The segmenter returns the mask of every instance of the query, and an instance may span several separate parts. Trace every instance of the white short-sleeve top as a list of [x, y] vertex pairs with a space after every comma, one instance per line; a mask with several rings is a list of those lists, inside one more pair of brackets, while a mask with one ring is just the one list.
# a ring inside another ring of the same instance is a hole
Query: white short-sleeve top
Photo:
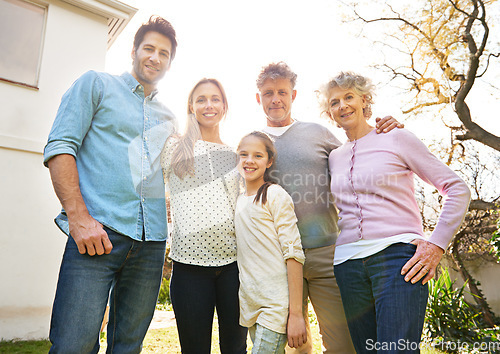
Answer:
[[178, 137], [171, 137], [166, 143], [162, 153], [161, 163], [166, 186], [170, 196], [170, 208], [172, 220], [171, 244], [170, 257], [175, 261], [186, 264], [205, 266], [223, 266], [236, 261], [236, 241], [234, 227], [234, 210], [237, 197], [240, 191], [240, 177], [236, 168], [237, 160], [237, 155], [230, 146], [198, 140], [194, 147], [194, 161], [195, 175], [188, 174], [181, 179], [173, 172], [171, 164], [173, 154], [177, 146]]

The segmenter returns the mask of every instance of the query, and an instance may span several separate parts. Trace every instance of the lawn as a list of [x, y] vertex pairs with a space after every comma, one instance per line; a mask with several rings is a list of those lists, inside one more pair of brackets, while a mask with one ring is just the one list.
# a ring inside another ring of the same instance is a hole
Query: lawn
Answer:
[[[176, 326], [149, 330], [144, 340], [142, 353], [163, 353], [172, 354], [181, 353]], [[50, 347], [50, 341], [18, 341], [0, 342], [0, 354], [32, 354], [47, 353]], [[311, 326], [312, 333], [315, 344], [315, 353], [321, 353], [318, 329], [315, 323], [315, 316], [310, 319], [313, 322]], [[212, 353], [216, 354], [220, 354], [218, 342], [218, 330], [217, 321], [214, 321], [214, 328], [212, 340]], [[105, 334], [101, 340], [101, 346], [99, 354], [106, 353], [106, 347]], [[248, 338], [248, 348], [251, 349], [251, 342]]]
[[[149, 330], [143, 344], [143, 353], [153, 353], [172, 354], [181, 353], [178, 338], [177, 331], [175, 326], [172, 326], [164, 328]], [[21, 341], [11, 342], [0, 342], [0, 354], [32, 354], [47, 353], [51, 344], [47, 341]], [[314, 353], [321, 353], [321, 347], [319, 333], [314, 313], [310, 311], [310, 318], [314, 347]], [[212, 340], [212, 353], [216, 354], [220, 354], [218, 343], [218, 330], [216, 322], [214, 320], [214, 332]], [[437, 354], [442, 352], [431, 349], [423, 349], [422, 354]], [[105, 337], [101, 341], [101, 348], [99, 353], [105, 353], [106, 347]], [[251, 342], [249, 338], [248, 343], [248, 348], [251, 349]]]

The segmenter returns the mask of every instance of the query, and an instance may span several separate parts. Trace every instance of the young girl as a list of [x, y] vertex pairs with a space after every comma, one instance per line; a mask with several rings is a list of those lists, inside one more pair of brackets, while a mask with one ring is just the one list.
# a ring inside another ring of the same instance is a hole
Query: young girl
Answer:
[[305, 259], [300, 240], [292, 199], [282, 187], [269, 181], [268, 169], [273, 163], [276, 153], [273, 143], [266, 134], [259, 132], [252, 132], [242, 139], [237, 149], [239, 157], [238, 170], [245, 180], [246, 193], [239, 196], [236, 204], [235, 223], [237, 246], [237, 261], [240, 274], [240, 325], [248, 327], [253, 344], [252, 353], [283, 353], [288, 338], [289, 347], [298, 347], [307, 341], [305, 323], [302, 313], [302, 265]]

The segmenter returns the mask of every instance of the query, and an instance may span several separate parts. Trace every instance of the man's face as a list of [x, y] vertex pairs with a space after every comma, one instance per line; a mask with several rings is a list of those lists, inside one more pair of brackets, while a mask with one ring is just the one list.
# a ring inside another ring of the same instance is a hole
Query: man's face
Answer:
[[170, 40], [165, 36], [157, 32], [150, 31], [146, 33], [143, 40], [136, 50], [135, 47], [132, 52], [133, 65], [132, 74], [136, 80], [140, 83], [147, 89], [151, 91], [155, 88], [157, 84], [163, 77], [170, 66], [172, 45]]
[[296, 96], [296, 90], [292, 89], [291, 83], [289, 79], [275, 79], [277, 80], [267, 79], [260, 89], [260, 93], [256, 93], [257, 102], [262, 105], [262, 106], [267, 118], [267, 125], [273, 127], [280, 127], [290, 125], [292, 122], [291, 114], [292, 104]]

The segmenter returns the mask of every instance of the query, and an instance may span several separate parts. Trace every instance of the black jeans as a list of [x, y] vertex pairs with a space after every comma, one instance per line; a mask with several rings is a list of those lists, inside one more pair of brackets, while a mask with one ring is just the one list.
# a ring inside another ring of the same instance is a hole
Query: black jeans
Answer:
[[221, 267], [207, 267], [183, 264], [174, 261], [170, 286], [170, 294], [175, 314], [182, 353], [187, 354], [199, 354], [210, 353], [212, 328], [214, 313], [216, 307], [219, 326], [219, 340], [221, 354], [246, 354], [247, 328], [239, 326], [239, 302], [238, 298], [239, 280], [238, 270], [236, 262]]

